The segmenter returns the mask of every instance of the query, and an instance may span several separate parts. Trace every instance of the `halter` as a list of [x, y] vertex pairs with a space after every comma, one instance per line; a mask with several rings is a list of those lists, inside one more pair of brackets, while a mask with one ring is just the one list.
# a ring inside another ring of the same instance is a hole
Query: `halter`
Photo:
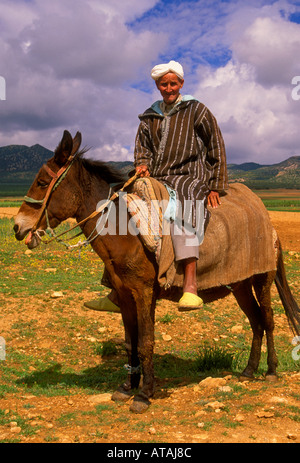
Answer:
[[[39, 212], [39, 214], [35, 224], [31, 230], [32, 234], [36, 232], [38, 228], [38, 225], [45, 210], [50, 196], [53, 191], [58, 187], [67, 174], [73, 163], [77, 153], [70, 156], [64, 166], [61, 167], [57, 173], [56, 173], [46, 164], [43, 165], [43, 167], [46, 171], [52, 178], [47, 190], [45, 196], [42, 200], [38, 200], [27, 196], [24, 197], [24, 201], [33, 204], [39, 204], [42, 206]], [[47, 220], [48, 223], [48, 217]]]
[[[107, 206], [115, 199], [119, 196], [119, 192], [121, 192], [138, 178], [140, 174], [136, 174], [128, 180], [118, 192], [114, 192], [112, 196], [109, 196], [106, 202], [98, 209], [93, 212], [87, 217], [69, 229], [57, 235], [55, 235], [53, 230], [51, 229], [47, 210], [47, 205], [51, 194], [59, 185], [66, 176], [73, 163], [77, 153], [77, 152], [69, 157], [65, 165], [61, 167], [56, 174], [46, 163], [43, 167], [52, 178], [44, 198], [40, 200], [35, 199], [28, 196], [24, 196], [24, 201], [33, 204], [38, 204], [42, 206], [35, 224], [31, 230], [31, 234], [37, 234], [42, 241], [41, 233], [45, 234], [47, 232], [43, 230], [38, 230], [38, 225], [44, 212], [46, 217], [47, 227], [50, 230], [53, 237], [47, 241], [43, 241], [46, 245], [53, 241], [56, 240], [63, 242], [58, 238], [83, 224], [90, 219], [102, 213]], [[68, 248], [72, 248], [80, 246], [85, 246], [91, 243], [100, 234], [99, 232], [92, 237], [95, 231], [95, 228], [88, 238], [88, 239], [83, 242], [78, 243], [78, 245], [71, 246], [64, 243]], [[72, 239], [82, 234], [82, 231], [70, 239]]]

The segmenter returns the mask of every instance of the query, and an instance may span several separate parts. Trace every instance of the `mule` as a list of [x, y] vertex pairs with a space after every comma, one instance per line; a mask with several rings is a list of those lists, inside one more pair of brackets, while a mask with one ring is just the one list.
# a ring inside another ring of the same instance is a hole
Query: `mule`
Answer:
[[[168, 297], [178, 301], [176, 291], [163, 294], [157, 282], [157, 265], [154, 255], [145, 248], [139, 236], [132, 234], [118, 234], [120, 224], [116, 223], [116, 234], [95, 235], [91, 245], [104, 263], [112, 288], [117, 292], [125, 333], [125, 340], [129, 369], [127, 379], [112, 396], [113, 401], [126, 401], [134, 395], [130, 410], [136, 413], [142, 413], [148, 408], [155, 389], [153, 357], [154, 343], [155, 304], [158, 297]], [[40, 169], [15, 219], [14, 231], [16, 239], [23, 240], [27, 235], [26, 244], [31, 249], [39, 245], [41, 238], [41, 231], [49, 227], [55, 229], [60, 223], [69, 218], [75, 218], [87, 238], [93, 235], [98, 217], [92, 215], [99, 201], [106, 199], [109, 195], [110, 183], [124, 182], [124, 178], [118, 173], [114, 172], [104, 163], [85, 159], [79, 150], [81, 142], [81, 134], [77, 133], [74, 140], [69, 132], [65, 131], [53, 157]], [[281, 246], [278, 242], [277, 270], [253, 276], [244, 281], [232, 284], [230, 288], [212, 288], [199, 294], [205, 300], [216, 300], [226, 296], [232, 292], [242, 310], [248, 317], [253, 334], [251, 350], [247, 365], [241, 375], [241, 379], [253, 379], [259, 365], [263, 336], [265, 332], [268, 350], [266, 379], [275, 379], [278, 362], [274, 346], [274, 323], [271, 305], [271, 284], [275, 282], [287, 316], [295, 333], [299, 333], [300, 319], [299, 308], [291, 292], [286, 278]], [[143, 380], [140, 386], [141, 374]]]

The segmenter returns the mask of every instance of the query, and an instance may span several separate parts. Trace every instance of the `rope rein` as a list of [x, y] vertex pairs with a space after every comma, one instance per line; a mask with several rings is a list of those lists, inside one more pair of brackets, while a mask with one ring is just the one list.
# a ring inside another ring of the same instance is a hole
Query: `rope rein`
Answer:
[[[77, 223], [69, 229], [56, 235], [54, 231], [50, 226], [50, 223], [48, 215], [47, 206], [51, 193], [57, 189], [57, 188], [66, 176], [70, 168], [72, 167], [76, 154], [70, 157], [65, 165], [55, 174], [46, 164], [44, 167], [49, 175], [53, 178], [49, 185], [48, 189], [44, 198], [40, 200], [32, 198], [28, 196], [24, 196], [24, 201], [31, 204], [38, 204], [42, 206], [35, 224], [32, 229], [32, 233], [37, 235], [40, 240], [45, 244], [48, 244], [54, 241], [60, 242], [69, 249], [81, 248], [90, 244], [101, 234], [106, 224], [107, 218], [104, 222], [100, 230], [97, 230], [97, 224], [91, 233], [84, 241], [80, 241], [74, 245], [70, 245], [59, 238], [64, 235], [79, 227], [91, 219], [103, 213], [103, 212], [108, 206], [107, 217], [108, 217], [110, 211], [114, 200], [119, 197], [119, 193], [123, 191], [140, 176], [137, 173], [128, 180], [125, 183], [121, 189], [111, 195], [112, 189], [110, 188], [107, 200], [99, 208], [92, 212], [89, 216]], [[45, 212], [47, 227], [44, 231], [37, 228], [42, 216]], [[66, 239], [69, 241], [83, 234], [83, 230], [74, 236]], [[50, 235], [51, 239], [47, 240], [41, 239], [46, 235]]]
[[[68, 233], [79, 226], [79, 224], [77, 224], [73, 227], [66, 231], [56, 235], [54, 230], [50, 226], [48, 216], [47, 209], [45, 210], [47, 223], [47, 228], [44, 234], [46, 234], [48, 229], [52, 237], [49, 241], [42, 240], [43, 244], [48, 244], [53, 241], [56, 241], [64, 245], [68, 250], [72, 250], [77, 248], [81, 248], [87, 246], [93, 242], [102, 232], [105, 226], [106, 220], [100, 230], [97, 230], [97, 224], [95, 227], [87, 238], [83, 241], [80, 240], [79, 242], [73, 245], [67, 243], [59, 237], [67, 233]], [[109, 205], [108, 206], [107, 216], [108, 216], [112, 206], [112, 202], [110, 198], [106, 201], [105, 206]], [[66, 239], [69, 241], [74, 239], [83, 234], [83, 231], [80, 232], [73, 236]], [[109, 194], [112, 192], [110, 187]], [[101, 207], [101, 211], [99, 213], [103, 212]], [[41, 239], [37, 231], [39, 238]], [[91, 217], [90, 215], [87, 219]]]

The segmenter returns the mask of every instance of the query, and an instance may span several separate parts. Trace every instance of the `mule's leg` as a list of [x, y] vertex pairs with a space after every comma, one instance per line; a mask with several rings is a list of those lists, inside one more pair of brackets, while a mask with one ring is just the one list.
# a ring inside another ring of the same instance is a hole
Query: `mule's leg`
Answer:
[[144, 287], [140, 295], [135, 295], [137, 307], [138, 331], [138, 352], [142, 367], [143, 381], [142, 387], [138, 394], [135, 397], [131, 405], [130, 410], [135, 413], [142, 413], [146, 411], [150, 404], [149, 398], [153, 396], [155, 387], [154, 380], [154, 367], [153, 362], [154, 340], [154, 323], [155, 313], [156, 295], [152, 288]]
[[126, 306], [121, 308], [124, 327], [125, 329], [125, 347], [127, 352], [129, 373], [126, 381], [116, 390], [112, 396], [112, 400], [124, 402], [130, 399], [133, 394], [133, 390], [139, 388], [140, 379], [141, 375], [139, 361], [137, 344], [138, 334], [138, 328], [136, 310], [134, 302], [130, 303], [132, 296], [128, 294], [125, 298], [124, 296], [120, 299], [127, 301]]
[[266, 379], [272, 381], [277, 379], [276, 368], [277, 370], [278, 361], [275, 349], [274, 342], [274, 321], [273, 312], [271, 304], [271, 286], [274, 280], [276, 272], [269, 272], [265, 274], [254, 276], [253, 284], [257, 299], [260, 306], [265, 329], [266, 333], [267, 347], [267, 356], [268, 370], [266, 374]]
[[240, 284], [232, 291], [240, 307], [247, 317], [248, 317], [253, 334], [250, 356], [249, 357], [248, 363], [241, 375], [241, 379], [253, 379], [254, 373], [258, 369], [261, 353], [261, 348], [264, 331], [264, 326], [259, 307], [252, 291], [252, 285], [250, 280], [246, 280]]

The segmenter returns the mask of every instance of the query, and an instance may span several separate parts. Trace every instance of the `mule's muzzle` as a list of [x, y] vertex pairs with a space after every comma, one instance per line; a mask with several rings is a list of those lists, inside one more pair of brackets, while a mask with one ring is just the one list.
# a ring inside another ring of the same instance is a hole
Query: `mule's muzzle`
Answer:
[[31, 231], [30, 231], [25, 241], [25, 243], [29, 249], [32, 249], [36, 247], [40, 244], [41, 240], [41, 239], [38, 234], [34, 233]]
[[15, 224], [13, 228], [15, 234], [17, 239], [18, 239], [17, 236], [19, 232], [20, 227], [18, 226], [20, 225]]
[[13, 228], [15, 234], [15, 238], [19, 241], [22, 241], [25, 237], [28, 234], [29, 230], [22, 230], [20, 226], [16, 223]]
[[28, 248], [32, 249], [36, 247], [40, 244], [41, 240], [39, 236], [35, 233], [30, 230], [22, 230], [20, 226], [16, 223], [13, 228], [15, 234], [15, 238], [19, 241], [21, 241], [26, 237], [25, 243]]

